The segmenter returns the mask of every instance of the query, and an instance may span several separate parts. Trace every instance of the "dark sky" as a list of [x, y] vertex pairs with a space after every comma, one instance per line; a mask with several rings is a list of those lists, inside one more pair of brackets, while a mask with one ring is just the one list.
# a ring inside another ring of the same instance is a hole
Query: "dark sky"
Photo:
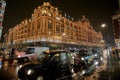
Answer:
[[[111, 42], [111, 39], [110, 41], [112, 34], [112, 23], [111, 18], [112, 20], [111, 16], [113, 16], [114, 12], [118, 10], [119, 7], [118, 6], [117, 0], [51, 0], [51, 4], [56, 7], [58, 7], [59, 10], [62, 10], [62, 13], [65, 13], [76, 19], [81, 19], [83, 14], [84, 15], [87, 17], [93, 27], [96, 31], [103, 31], [102, 33], [108, 32], [110, 33], [106, 35], [106, 34], [104, 35], [105, 39], [106, 39]], [[48, 1], [46, 0], [6, 0], [6, 4], [7, 3], [5, 12], [3, 25], [4, 29], [3, 30], [3, 34], [7, 32], [9, 28], [16, 26], [16, 24], [18, 24], [23, 20], [27, 18], [28, 20], [31, 16], [31, 13], [32, 15], [34, 9], [43, 4], [44, 1]], [[105, 23], [107, 24], [107, 28], [104, 28], [107, 30], [104, 30], [100, 29], [100, 25], [103, 23]]]

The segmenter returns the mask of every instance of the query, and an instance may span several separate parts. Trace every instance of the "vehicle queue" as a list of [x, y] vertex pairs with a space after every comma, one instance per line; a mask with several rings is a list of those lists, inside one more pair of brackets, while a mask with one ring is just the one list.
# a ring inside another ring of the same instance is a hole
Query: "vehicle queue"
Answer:
[[[21, 61], [25, 63], [21, 63], [23, 64], [19, 66], [18, 75], [18, 77], [22, 80], [26, 80], [24, 79], [31, 80], [53, 80], [72, 77], [75, 74], [79, 72], [80, 74], [80, 76], [87, 76], [91, 75], [94, 71], [96, 66], [100, 66], [102, 62], [102, 55], [100, 51], [96, 49], [87, 49], [73, 50], [61, 49], [63, 50], [59, 49], [55, 49], [57, 50], [46, 50], [41, 53], [44, 55], [39, 54], [35, 60], [32, 60], [28, 61], [30, 60], [25, 61], [24, 58], [22, 58], [23, 60]], [[34, 50], [36, 49], [31, 48], [33, 49], [29, 49], [31, 50], [24, 52], [27, 53], [25, 52], [30, 52], [32, 51], [31, 55], [32, 54], [34, 54]], [[2, 68], [2, 63], [3, 57], [1, 57], [1, 66]], [[56, 63], [54, 63], [54, 60], [56, 60]], [[48, 51], [50, 52], [45, 52]], [[53, 54], [54, 51], [54, 56]], [[19, 62], [18, 64], [20, 64]]]
[[64, 78], [68, 78], [75, 74], [76, 73], [80, 72], [81, 74], [79, 75], [83, 76], [87, 76], [91, 75], [94, 71], [96, 66], [100, 66], [102, 62], [102, 55], [100, 51], [99, 53], [96, 49], [92, 50], [94, 49], [91, 50], [87, 49], [83, 49], [79, 50], [48, 50], [43, 52], [44, 56], [41, 57], [41, 55], [38, 56], [37, 60], [30, 62], [28, 62], [20, 66], [20, 69], [18, 71], [18, 77], [22, 80], [52, 80], [60, 79], [60, 80]]

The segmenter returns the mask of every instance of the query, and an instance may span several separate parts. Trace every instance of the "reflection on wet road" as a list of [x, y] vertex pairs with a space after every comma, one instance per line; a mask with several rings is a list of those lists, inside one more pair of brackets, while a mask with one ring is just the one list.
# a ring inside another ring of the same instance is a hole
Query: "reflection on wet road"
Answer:
[[4, 61], [2, 64], [2, 66], [0, 70], [0, 79], [5, 80], [19, 80], [17, 77], [17, 73], [19, 66], [20, 65], [14, 64], [9, 64], [8, 61]]
[[[7, 61], [3, 61], [5, 62], [2, 62], [2, 66], [0, 70], [0, 80], [19, 80], [17, 76], [17, 72], [20, 66], [20, 64], [16, 63], [12, 63], [12, 64]], [[101, 72], [101, 70], [105, 70], [106, 69], [107, 61], [106, 56], [105, 59], [103, 61], [104, 65], [103, 63], [100, 67], [97, 67], [95, 71], [92, 75], [88, 76], [87, 77], [83, 76], [81, 77], [79, 71], [76, 75], [75, 73], [72, 78], [70, 76], [71, 79], [72, 80], [82, 80], [84, 79], [79, 79], [84, 77], [85, 80], [94, 80], [92, 79], [96, 76], [99, 76], [98, 72]], [[105, 56], [108, 54], [103, 55]], [[66, 80], [70, 80], [70, 79], [68, 79]]]
[[[0, 70], [0, 80], [20, 80], [17, 76], [18, 69], [19, 69], [21, 64], [11, 64], [7, 61], [4, 61], [2, 64], [2, 66]], [[78, 80], [78, 78], [81, 80], [79, 75], [77, 78], [76, 76], [74, 77], [70, 76], [72, 77], [68, 77], [67, 80]], [[78, 74], [77, 73], [77, 75], [78, 75]], [[62, 78], [61, 77], [61, 79], [62, 79]], [[59, 80], [59, 79], [58, 78], [58, 80]]]

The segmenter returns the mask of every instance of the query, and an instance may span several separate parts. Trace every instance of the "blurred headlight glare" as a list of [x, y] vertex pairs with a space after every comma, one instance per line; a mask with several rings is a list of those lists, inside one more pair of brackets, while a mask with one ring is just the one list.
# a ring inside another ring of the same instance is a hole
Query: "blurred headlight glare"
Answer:
[[22, 65], [20, 65], [19, 68], [22, 68]]
[[32, 70], [28, 70], [27, 73], [27, 75], [30, 75], [33, 71]]
[[81, 58], [81, 60], [84, 60], [84, 58]]

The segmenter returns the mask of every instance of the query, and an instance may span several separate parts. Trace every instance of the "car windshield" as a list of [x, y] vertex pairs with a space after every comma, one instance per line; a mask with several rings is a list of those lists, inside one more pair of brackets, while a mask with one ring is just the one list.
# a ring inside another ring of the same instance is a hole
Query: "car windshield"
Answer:
[[68, 59], [67, 54], [66, 56], [66, 52], [54, 52], [48, 53], [44, 52], [38, 56], [38, 60], [41, 61], [41, 60], [48, 61], [56, 62], [60, 60], [63, 61]]
[[27, 55], [28, 54], [34, 53], [35, 49], [36, 48], [28, 48], [26, 51]]
[[51, 55], [49, 54], [41, 53], [43, 54], [39, 54], [39, 56], [37, 58], [38, 61], [42, 61], [49, 60]]
[[31, 54], [35, 52], [35, 48], [31, 47], [26, 47], [28, 48], [24, 48], [18, 51], [22, 51], [27, 53], [25, 54]]
[[60, 55], [61, 54], [57, 53], [53, 55], [50, 60], [54, 62], [60, 61], [59, 60]]

